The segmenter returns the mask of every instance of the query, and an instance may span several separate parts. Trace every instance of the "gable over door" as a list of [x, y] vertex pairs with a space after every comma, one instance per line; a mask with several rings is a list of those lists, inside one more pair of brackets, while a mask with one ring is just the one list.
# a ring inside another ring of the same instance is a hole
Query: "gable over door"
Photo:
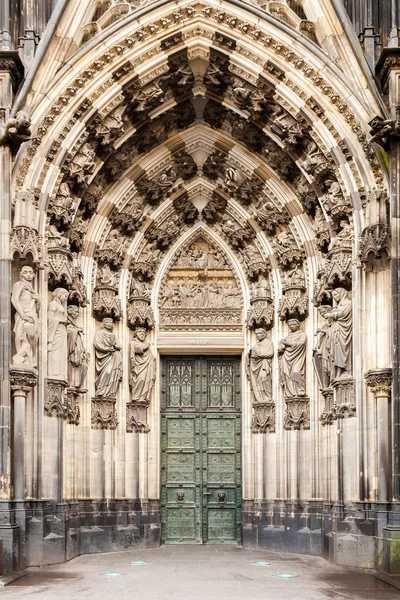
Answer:
[[179, 357], [175, 356], [163, 358], [162, 369], [162, 537], [163, 543], [233, 543], [241, 541], [240, 520], [241, 493], [240, 384], [240, 357]]

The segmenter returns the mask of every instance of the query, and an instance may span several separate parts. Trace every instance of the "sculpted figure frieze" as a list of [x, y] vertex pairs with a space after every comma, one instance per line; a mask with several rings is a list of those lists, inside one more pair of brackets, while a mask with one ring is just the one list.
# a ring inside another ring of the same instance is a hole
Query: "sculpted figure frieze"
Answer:
[[67, 382], [68, 373], [67, 362], [68, 353], [67, 346], [67, 326], [69, 323], [67, 312], [67, 302], [69, 294], [68, 290], [61, 288], [56, 288], [52, 293], [53, 299], [48, 306], [48, 317], [47, 321], [48, 341], [47, 351], [48, 367], [47, 373], [49, 379]]
[[20, 272], [20, 279], [14, 284], [12, 293], [11, 302], [15, 309], [14, 332], [14, 336], [16, 353], [11, 360], [14, 367], [21, 367], [35, 368], [37, 359], [36, 356], [37, 344], [39, 333], [39, 326], [38, 315], [40, 304], [38, 295], [34, 289], [32, 283], [35, 277], [35, 271], [29, 266], [23, 266]]
[[290, 332], [287, 336], [280, 341], [278, 348], [280, 372], [280, 384], [284, 391], [284, 398], [296, 398], [306, 396], [305, 377], [307, 336], [300, 330], [300, 322], [296, 319], [288, 319], [288, 325]]
[[102, 324], [101, 329], [96, 332], [94, 340], [96, 376], [95, 383], [95, 391], [96, 397], [111, 399], [115, 399], [122, 379], [122, 361], [121, 348], [113, 331], [113, 320], [110, 318], [104, 318]]

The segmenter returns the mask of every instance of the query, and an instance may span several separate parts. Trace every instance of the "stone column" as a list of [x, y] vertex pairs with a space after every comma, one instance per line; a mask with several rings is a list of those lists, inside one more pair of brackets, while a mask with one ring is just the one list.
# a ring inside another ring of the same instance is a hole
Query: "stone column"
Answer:
[[378, 501], [387, 503], [390, 499], [391, 477], [390, 442], [390, 404], [389, 399], [392, 382], [392, 369], [384, 369], [370, 370], [364, 375], [367, 383], [374, 395], [376, 401], [377, 413], [378, 453], [378, 486], [379, 494]]
[[389, 155], [389, 178], [390, 188], [389, 192], [390, 208], [391, 260], [391, 285], [393, 372], [392, 399], [392, 433], [393, 497], [397, 502], [400, 498], [400, 454], [399, 450], [400, 442], [400, 107], [400, 47], [391, 47], [384, 49], [376, 67], [376, 72], [381, 81], [382, 92], [387, 96], [391, 120], [385, 122], [385, 131], [378, 132], [374, 131], [374, 141], [386, 149]]
[[22, 501], [25, 497], [25, 486], [24, 482], [25, 474], [25, 437], [26, 403], [27, 395], [37, 383], [37, 374], [32, 371], [12, 369], [10, 375], [13, 398], [13, 443], [12, 462], [13, 484], [13, 496], [14, 500]]

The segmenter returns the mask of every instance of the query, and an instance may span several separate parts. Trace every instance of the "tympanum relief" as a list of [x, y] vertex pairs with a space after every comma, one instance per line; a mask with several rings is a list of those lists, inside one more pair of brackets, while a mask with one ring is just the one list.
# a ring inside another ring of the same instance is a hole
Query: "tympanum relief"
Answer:
[[201, 238], [185, 246], [175, 259], [163, 283], [159, 298], [160, 320], [160, 328], [165, 329], [211, 329], [240, 330], [242, 318], [242, 300], [241, 291], [234, 275], [221, 250], [215, 247], [209, 242]]

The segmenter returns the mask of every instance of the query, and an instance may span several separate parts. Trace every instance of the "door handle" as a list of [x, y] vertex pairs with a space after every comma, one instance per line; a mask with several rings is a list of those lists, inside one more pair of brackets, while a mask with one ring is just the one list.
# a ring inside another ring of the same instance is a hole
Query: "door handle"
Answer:
[[203, 492], [203, 495], [212, 495], [212, 492]]

